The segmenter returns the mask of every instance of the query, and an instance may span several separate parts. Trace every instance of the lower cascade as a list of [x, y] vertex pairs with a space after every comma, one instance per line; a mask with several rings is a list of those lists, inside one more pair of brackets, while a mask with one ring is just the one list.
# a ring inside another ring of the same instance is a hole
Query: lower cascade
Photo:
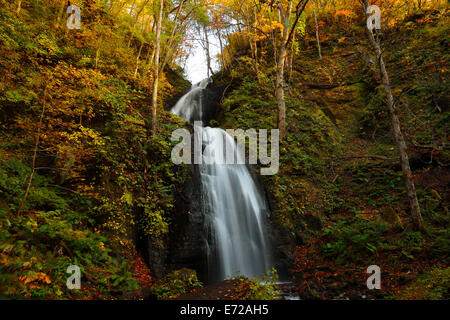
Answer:
[[[209, 276], [211, 280], [223, 280], [238, 275], [244, 275], [251, 278], [262, 275], [272, 267], [266, 229], [266, 216], [269, 211], [264, 196], [259, 189], [253, 177], [245, 164], [222, 164], [227, 146], [239, 160], [237, 163], [245, 163], [241, 157], [234, 139], [224, 129], [206, 127], [199, 130], [205, 149], [202, 156], [202, 162], [199, 166], [203, 201], [202, 206], [205, 217], [206, 228], [210, 233], [208, 244], [208, 256]], [[171, 112], [178, 115], [188, 121], [203, 120], [200, 116], [203, 108], [201, 94], [211, 80], [204, 80], [199, 84], [193, 86], [189, 92], [184, 95], [172, 109]]]

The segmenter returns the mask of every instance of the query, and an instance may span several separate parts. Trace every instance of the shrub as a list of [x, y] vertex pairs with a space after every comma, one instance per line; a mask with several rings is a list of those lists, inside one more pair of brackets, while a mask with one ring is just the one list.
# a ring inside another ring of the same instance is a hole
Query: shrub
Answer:
[[391, 228], [389, 225], [381, 221], [373, 221], [358, 217], [353, 217], [340, 220], [331, 225], [329, 228], [325, 229], [323, 235], [330, 239], [323, 247], [323, 251], [325, 255], [337, 259], [337, 261], [342, 263], [351, 261], [356, 262], [360, 261], [363, 256], [371, 255], [376, 253], [378, 247], [386, 244], [386, 240], [382, 235]]
[[280, 299], [276, 285], [278, 278], [278, 276], [274, 268], [267, 272], [261, 280], [256, 278], [250, 279], [244, 276], [241, 276], [231, 279], [237, 286], [233, 293], [232, 299], [245, 300], [275, 300]]
[[156, 295], [158, 299], [172, 298], [186, 293], [196, 288], [202, 287], [202, 283], [198, 280], [197, 276], [196, 271], [188, 268], [183, 268], [167, 275], [155, 284], [152, 289], [152, 293]]

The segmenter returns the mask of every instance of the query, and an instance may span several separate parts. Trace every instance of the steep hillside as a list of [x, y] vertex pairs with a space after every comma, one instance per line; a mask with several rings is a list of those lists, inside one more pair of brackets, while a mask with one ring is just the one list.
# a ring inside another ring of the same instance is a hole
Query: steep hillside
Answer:
[[[134, 75], [139, 48], [129, 43], [124, 21], [108, 13], [107, 8], [93, 4], [83, 6], [83, 29], [70, 31], [64, 26], [65, 18], [59, 17], [60, 1], [34, 1], [23, 4], [18, 16], [15, 5], [1, 0], [0, 23], [0, 68], [2, 75], [0, 86], [0, 293], [6, 297], [58, 298], [100, 298], [119, 297], [125, 292], [150, 286], [152, 279], [148, 268], [136, 250], [134, 243], [140, 237], [160, 251], [164, 248], [176, 195], [186, 174], [184, 166], [174, 166], [170, 160], [170, 132], [185, 124], [161, 109], [158, 136], [148, 137], [151, 95], [151, 68], [145, 63], [140, 73]], [[189, 85], [177, 72], [167, 69], [167, 77], [162, 79], [163, 100], [182, 91]], [[67, 267], [73, 263], [81, 266], [83, 287], [79, 292], [66, 289]]]
[[[306, 298], [349, 298], [374, 295], [365, 285], [367, 267], [372, 264], [380, 265], [383, 272], [384, 296], [401, 296], [442, 297], [448, 287], [448, 180], [448, 54], [448, 12], [444, 18], [436, 11], [406, 18], [385, 31], [384, 48], [393, 87], [401, 111], [400, 115], [407, 139], [421, 206], [428, 230], [427, 235], [416, 232], [411, 228], [409, 209], [396, 149], [390, 129], [390, 122], [377, 68], [358, 16], [341, 28], [344, 16], [324, 16], [321, 32], [322, 59], [318, 57], [313, 19], [306, 22], [306, 38], [300, 41], [288, 76], [287, 119], [287, 137], [280, 147], [280, 170], [278, 174], [265, 177], [264, 182], [273, 203], [272, 227], [277, 231], [273, 236], [275, 250], [296, 280], [299, 295]], [[272, 128], [276, 126], [276, 103], [273, 84], [274, 68], [270, 44], [260, 42], [259, 74], [245, 48], [239, 50], [228, 71], [217, 77], [228, 89], [222, 103], [222, 116], [218, 124], [224, 128]], [[443, 275], [437, 287], [426, 293], [410, 292], [423, 287], [412, 284], [412, 289], [403, 290], [419, 273], [428, 278]]]

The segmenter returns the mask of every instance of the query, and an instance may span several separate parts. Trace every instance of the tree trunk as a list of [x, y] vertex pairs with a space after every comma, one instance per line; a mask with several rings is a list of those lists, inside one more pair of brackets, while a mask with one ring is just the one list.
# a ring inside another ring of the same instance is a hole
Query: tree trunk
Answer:
[[60, 10], [59, 11], [56, 23], [56, 27], [60, 27], [59, 26], [61, 22], [61, 19], [63, 19], [64, 13], [64, 9], [66, 4], [66, 0], [61, 0]]
[[18, 2], [16, 13], [18, 15], [19, 15], [21, 10], [21, 5], [22, 1], [20, 0]]
[[285, 137], [286, 125], [285, 121], [286, 117], [285, 94], [284, 89], [284, 74], [285, 64], [287, 53], [287, 49], [289, 34], [289, 22], [292, 9], [292, 1], [289, 1], [287, 10], [285, 11], [281, 4], [279, 6], [279, 13], [281, 21], [283, 25], [283, 29], [281, 42], [278, 54], [277, 64], [276, 79], [276, 87], [275, 92], [277, 101], [278, 113], [278, 119], [279, 139], [282, 141]]
[[176, 32], [179, 25], [179, 16], [182, 9], [185, 1], [181, 1], [176, 12], [176, 15], [173, 22], [174, 22], [169, 40], [166, 46], [166, 50], [161, 68], [160, 67], [161, 72], [163, 71], [171, 56], [171, 52], [175, 50], [173, 50], [174, 39], [173, 41]]
[[94, 69], [97, 69], [99, 59], [100, 53], [100, 46], [99, 46], [96, 51], [95, 65]]
[[297, 23], [309, 0], [305, 0], [299, 1], [295, 9], [295, 20], [291, 28], [289, 28], [290, 20], [293, 10], [293, 0], [288, 1], [286, 12], [282, 4], [279, 4], [278, 9], [279, 20], [283, 26], [283, 29], [281, 43], [279, 49], [274, 43], [276, 62], [276, 76], [275, 93], [277, 101], [278, 113], [278, 120], [279, 138], [282, 142], [286, 135], [286, 108], [285, 103], [284, 80], [284, 70], [287, 56], [288, 46], [293, 37]]
[[207, 62], [207, 71], [208, 79], [213, 73], [213, 71], [211, 67], [211, 59], [210, 55], [209, 44], [208, 33], [206, 25], [203, 25], [203, 29], [205, 37], [205, 51]]
[[21, 214], [20, 213], [23, 207], [26, 202], [31, 186], [34, 174], [36, 170], [36, 164], [37, 154], [39, 146], [41, 130], [43, 119], [46, 107], [46, 100], [47, 88], [46, 86], [44, 90], [43, 105], [39, 120], [39, 125], [38, 125], [33, 154], [32, 158], [32, 162], [30, 175], [27, 181], [27, 186], [25, 192], [25, 193], [17, 210], [17, 214]]
[[154, 77], [153, 81], [152, 104], [152, 135], [156, 135], [157, 129], [157, 99], [159, 79], [159, 69], [160, 53], [160, 49], [162, 22], [162, 18], [164, 2], [163, 0], [160, 0], [159, 5], [159, 11], [156, 32], [155, 54], [154, 61]]
[[295, 29], [294, 31], [291, 43], [290, 54], [288, 53], [287, 61], [288, 71], [289, 77], [288, 75], [289, 83], [291, 82], [293, 67], [294, 60], [295, 54], [295, 39], [296, 35], [295, 34]]
[[[251, 35], [250, 36], [250, 42], [253, 59], [254, 65], [255, 70], [258, 82], [260, 81], [259, 73], [258, 58], [258, 44], [256, 40], [255, 41]], [[254, 19], [253, 23], [256, 27], [257, 21], [257, 16], [256, 7], [254, 7], [253, 10], [253, 19]]]
[[[415, 227], [420, 230], [423, 230], [423, 218], [422, 218], [412, 175], [407, 151], [407, 147], [401, 129], [397, 111], [392, 93], [388, 74], [384, 62], [381, 49], [372, 32], [372, 31], [367, 28], [366, 30], [368, 35], [369, 40], [375, 51], [380, 71], [382, 77], [382, 81], [387, 99], [387, 104], [391, 117], [391, 123], [396, 143], [398, 147], [402, 170], [404, 177], [409, 202], [412, 216]], [[363, 8], [365, 12], [369, 6], [368, 0], [363, 0]]]
[[223, 56], [223, 44], [220, 30], [217, 30], [217, 36], [219, 41], [220, 51], [220, 67], [223, 68], [225, 67]]
[[313, 13], [314, 11], [314, 16], [316, 31], [316, 39], [318, 48], [319, 58], [320, 59], [322, 59], [321, 49], [319, 33], [319, 28], [316, 13], [316, 2], [314, 2], [314, 8]]
[[134, 74], [134, 78], [138, 77], [137, 76], [138, 71], [139, 67], [139, 62], [141, 54], [144, 44], [144, 42], [142, 42], [136, 59], [136, 66]]

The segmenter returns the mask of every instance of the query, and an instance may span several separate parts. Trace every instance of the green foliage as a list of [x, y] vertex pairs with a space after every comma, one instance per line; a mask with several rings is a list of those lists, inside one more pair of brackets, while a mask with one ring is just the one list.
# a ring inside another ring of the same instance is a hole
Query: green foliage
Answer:
[[[162, 110], [158, 110], [159, 134], [149, 139], [149, 103], [151, 96], [151, 59], [137, 58], [141, 43], [145, 44], [142, 52], [151, 52], [153, 44], [148, 31], [143, 31], [129, 15], [118, 15], [99, 1], [82, 2], [83, 26], [81, 30], [69, 31], [65, 28], [65, 18], [58, 16], [63, 3], [54, 1], [32, 1], [22, 6], [20, 15], [16, 14], [17, 3], [3, 3], [0, 15], [0, 69], [5, 75], [0, 83], [0, 239], [2, 254], [0, 293], [8, 297], [57, 298], [107, 297], [125, 291], [136, 290], [138, 286], [129, 261], [119, 261], [115, 257], [132, 247], [131, 240], [137, 234], [151, 237], [159, 246], [164, 246], [177, 193], [182, 186], [187, 173], [186, 167], [173, 165], [170, 159], [170, 132], [186, 124]], [[86, 289], [76, 293], [65, 290], [66, 269], [69, 264], [78, 264], [81, 268]], [[170, 80], [161, 74], [159, 101], [163, 103], [176, 91], [169, 82], [186, 84], [179, 71], [169, 70]], [[14, 215], [23, 198], [30, 173], [31, 157], [39, 124], [41, 128], [35, 171], [29, 194], [19, 216]], [[12, 279], [18, 286], [7, 286], [7, 279]], [[45, 104], [41, 125], [38, 119]], [[140, 69], [134, 77], [137, 59]], [[18, 261], [16, 266], [9, 260]], [[26, 278], [20, 279], [22, 272]]]
[[411, 284], [406, 287], [397, 298], [407, 300], [449, 300], [450, 276], [450, 268], [446, 267], [442, 268], [443, 267], [436, 266], [430, 271], [422, 275], [415, 281]]
[[450, 230], [447, 228], [443, 230], [439, 230], [433, 234], [433, 242], [431, 250], [433, 254], [437, 257], [443, 262], [448, 264], [449, 262], [450, 244]]
[[246, 300], [275, 300], [280, 299], [279, 293], [277, 287], [278, 275], [275, 269], [270, 270], [264, 275], [262, 279], [255, 278], [249, 279], [244, 276], [240, 276], [230, 279], [236, 286], [236, 287], [233, 293], [233, 299]]
[[[340, 138], [337, 134], [336, 129], [331, 120], [317, 105], [301, 101], [298, 96], [287, 96], [287, 138], [280, 146], [280, 172], [276, 175], [263, 177], [265, 184], [273, 196], [276, 208], [275, 217], [276, 225], [281, 227], [293, 237], [301, 230], [305, 230], [307, 226], [305, 219], [306, 214], [319, 215], [332, 210], [335, 189], [326, 183], [326, 162], [328, 157], [335, 152]], [[223, 113], [219, 120], [221, 128], [240, 128], [244, 129], [252, 128], [271, 129], [276, 127], [276, 101], [274, 96], [273, 85], [270, 79], [274, 77], [274, 69], [270, 61], [260, 67], [258, 78], [255, 77], [251, 58], [247, 56], [241, 56], [229, 71], [233, 89], [228, 91], [223, 103]]]
[[339, 220], [328, 228], [324, 229], [323, 234], [329, 241], [323, 247], [323, 251], [326, 256], [334, 258], [341, 263], [352, 261], [360, 261], [364, 256], [376, 254], [378, 248], [386, 244], [386, 240], [383, 234], [391, 228], [386, 223], [379, 221], [372, 221], [357, 217]]
[[151, 289], [152, 293], [156, 295], [158, 299], [172, 298], [186, 293], [194, 289], [202, 287], [202, 283], [198, 280], [197, 275], [195, 271], [190, 269], [185, 268], [183, 269], [177, 270], [167, 275], [162, 279], [157, 282]]
[[[17, 209], [23, 197], [25, 188], [26, 187], [25, 183], [30, 173], [31, 169], [18, 159], [14, 157], [11, 157], [5, 160], [1, 159], [1, 153], [0, 155], [0, 196], [8, 204], [10, 209], [13, 210]], [[66, 210], [69, 204], [66, 199], [62, 198], [55, 190], [54, 188], [49, 187], [51, 180], [39, 174], [35, 174], [27, 201], [24, 209], [31, 208], [39, 210], [39, 209], [54, 210]]]
[[[111, 289], [118, 291], [136, 289], [138, 284], [128, 271], [129, 265], [124, 261], [121, 265], [108, 254], [112, 251], [104, 246], [107, 239], [95, 233], [88, 228], [89, 223], [86, 218], [78, 219], [77, 223], [69, 223], [76, 220], [69, 216], [77, 213], [54, 211], [36, 211], [29, 214], [18, 216], [10, 213], [6, 210], [0, 210], [0, 290], [3, 294], [13, 297], [18, 297], [56, 299], [89, 296], [89, 291], [69, 291], [66, 286], [67, 275], [66, 270], [68, 266], [74, 264], [80, 266], [82, 274], [90, 278], [96, 278], [95, 286], [99, 294], [109, 295]], [[83, 286], [88, 286], [83, 280]]]

